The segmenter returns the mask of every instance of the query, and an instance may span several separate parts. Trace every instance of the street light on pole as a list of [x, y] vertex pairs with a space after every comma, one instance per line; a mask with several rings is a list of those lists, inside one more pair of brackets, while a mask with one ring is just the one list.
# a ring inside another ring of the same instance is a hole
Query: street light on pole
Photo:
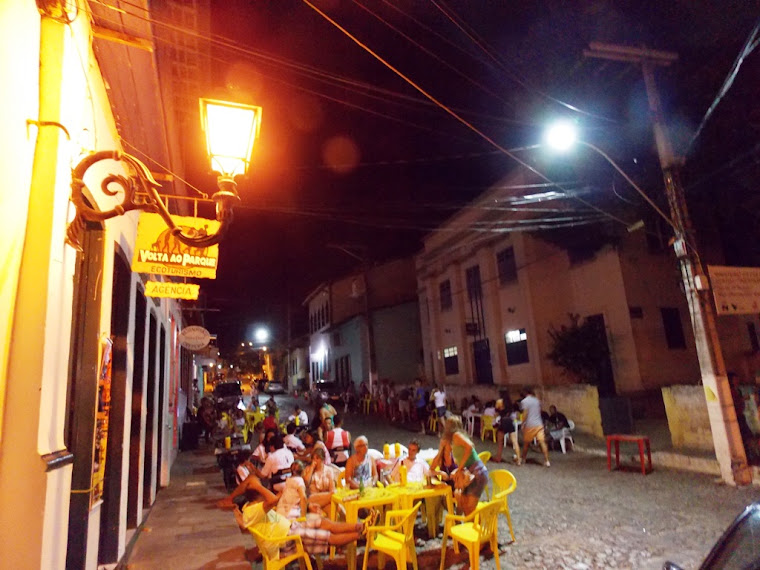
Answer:
[[[715, 449], [723, 480], [729, 484], [750, 484], [751, 477], [733, 403], [715, 322], [715, 310], [709, 298], [709, 287], [699, 259], [682, 189], [678, 178], [675, 160], [664, 132], [664, 126], [656, 122], [656, 135], [671, 213], [669, 218], [648, 196], [615, 162], [609, 155], [591, 143], [579, 139], [572, 123], [560, 122], [548, 129], [545, 138], [546, 144], [556, 150], [567, 151], [575, 144], [580, 144], [598, 153], [641, 195], [674, 230], [674, 247], [682, 274], [684, 289], [687, 298]], [[658, 98], [652, 95], [653, 81], [650, 75], [647, 82], [650, 92], [650, 102], [656, 117], [661, 115]]]

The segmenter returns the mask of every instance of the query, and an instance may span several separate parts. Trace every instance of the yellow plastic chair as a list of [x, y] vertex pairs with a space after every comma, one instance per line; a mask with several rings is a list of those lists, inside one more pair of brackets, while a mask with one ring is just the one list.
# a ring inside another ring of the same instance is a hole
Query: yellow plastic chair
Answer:
[[496, 430], [493, 424], [494, 420], [494, 416], [484, 415], [481, 418], [481, 440], [483, 441], [485, 437], [486, 432], [490, 431], [493, 439], [494, 443], [496, 443], [496, 436], [497, 438]]
[[[497, 535], [497, 519], [502, 500], [495, 500], [479, 506], [468, 517], [448, 514], [445, 519], [441, 556], [440, 570], [444, 570], [448, 536], [452, 538], [455, 552], [458, 553], [460, 544], [469, 551], [470, 570], [479, 570], [480, 550], [483, 543], [489, 543], [494, 556], [496, 569], [500, 570], [499, 553]], [[461, 524], [453, 524], [457, 521]]]
[[[385, 564], [385, 555], [393, 558], [398, 569], [403, 570], [407, 569], [407, 563], [411, 562], [414, 570], [418, 569], [414, 535], [414, 523], [421, 503], [418, 502], [412, 509], [402, 510], [391, 510], [386, 513], [386, 525], [369, 527], [367, 531], [367, 540], [363, 563], [363, 570], [367, 569], [370, 550], [378, 551], [378, 568], [383, 568]], [[398, 521], [394, 525], [394, 520]]]
[[438, 431], [438, 420], [437, 413], [434, 409], [430, 414], [428, 422], [428, 430], [434, 433]]
[[487, 464], [491, 457], [491, 452], [489, 451], [484, 451], [477, 454], [480, 459], [482, 463]]
[[[499, 512], [506, 515], [512, 541], [515, 542], [515, 539], [508, 502], [508, 495], [512, 493], [516, 488], [517, 484], [515, 476], [510, 471], [501, 469], [490, 472], [489, 476], [491, 480], [493, 491], [492, 496], [487, 488], [486, 491], [489, 500], [498, 500], [502, 502]], [[480, 505], [485, 503], [478, 503]]]
[[340, 471], [340, 472], [337, 476], [335, 484], [336, 489], [338, 488], [342, 488], [346, 486], [345, 471]]
[[[301, 537], [296, 535], [290, 535], [279, 537], [274, 537], [264, 536], [255, 526], [248, 529], [253, 536], [260, 552], [263, 557], [263, 566], [264, 570], [278, 570], [284, 568], [292, 562], [298, 560], [302, 568], [304, 563], [307, 570], [313, 570], [309, 558], [302, 545]], [[271, 550], [273, 545], [283, 546], [289, 542], [294, 542], [296, 550], [295, 552], [284, 557], [273, 558]]]

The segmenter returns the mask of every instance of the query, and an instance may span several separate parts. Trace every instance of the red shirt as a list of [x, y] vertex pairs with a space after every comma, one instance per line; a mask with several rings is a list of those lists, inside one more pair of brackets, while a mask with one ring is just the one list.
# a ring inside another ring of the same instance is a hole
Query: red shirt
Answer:
[[273, 416], [267, 416], [263, 421], [263, 427], [265, 431], [269, 429], [277, 429], [277, 425], [276, 418]]

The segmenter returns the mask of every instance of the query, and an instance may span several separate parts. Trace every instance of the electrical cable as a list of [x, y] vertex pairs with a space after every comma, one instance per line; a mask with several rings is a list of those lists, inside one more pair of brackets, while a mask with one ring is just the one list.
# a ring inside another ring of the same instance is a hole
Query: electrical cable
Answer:
[[686, 153], [687, 155], [694, 143], [701, 133], [707, 122], [723, 98], [731, 87], [738, 74], [740, 68], [744, 61], [759, 43], [754, 41], [756, 36], [760, 30], [760, 17], [753, 28], [744, 44], [742, 49], [734, 62], [728, 75], [713, 101], [702, 119], [699, 126], [687, 145]]
[[[527, 82], [510, 69], [497, 57], [492, 52], [493, 50], [484, 41], [480, 40], [467, 30], [464, 21], [459, 18], [453, 10], [449, 13], [434, 0], [430, 0], [433, 5], [437, 8], [461, 31], [474, 43], [504, 72], [514, 81], [519, 85], [528, 91], [532, 91], [546, 99], [579, 114], [617, 124], [619, 121], [581, 109], [554, 97]], [[442, 0], [438, 1], [443, 4]]]
[[380, 21], [388, 27], [406, 39], [420, 50], [451, 70], [460, 77], [497, 99], [501, 102], [510, 106], [514, 109], [514, 103], [505, 99], [481, 83], [473, 79], [439, 56], [425, 47], [408, 35], [362, 4], [357, 0], [352, 0], [352, 2]]
[[[358, 45], [399, 76], [423, 95], [432, 101], [452, 117], [472, 130], [486, 141], [525, 168], [547, 182], [554, 182], [532, 166], [499, 144], [494, 140], [429, 93], [415, 82], [393, 66], [324, 12], [318, 8], [309, 0], [301, 0], [309, 6]], [[587, 206], [613, 219], [627, 227], [629, 223], [615, 216], [576, 196], [572, 196]]]

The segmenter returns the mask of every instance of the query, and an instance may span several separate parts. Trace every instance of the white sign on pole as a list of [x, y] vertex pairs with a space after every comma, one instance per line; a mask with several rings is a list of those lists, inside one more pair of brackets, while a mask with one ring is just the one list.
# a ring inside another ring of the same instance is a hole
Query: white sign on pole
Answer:
[[760, 313], [760, 268], [750, 267], [708, 266], [709, 273], [716, 309], [718, 315], [731, 315]]

